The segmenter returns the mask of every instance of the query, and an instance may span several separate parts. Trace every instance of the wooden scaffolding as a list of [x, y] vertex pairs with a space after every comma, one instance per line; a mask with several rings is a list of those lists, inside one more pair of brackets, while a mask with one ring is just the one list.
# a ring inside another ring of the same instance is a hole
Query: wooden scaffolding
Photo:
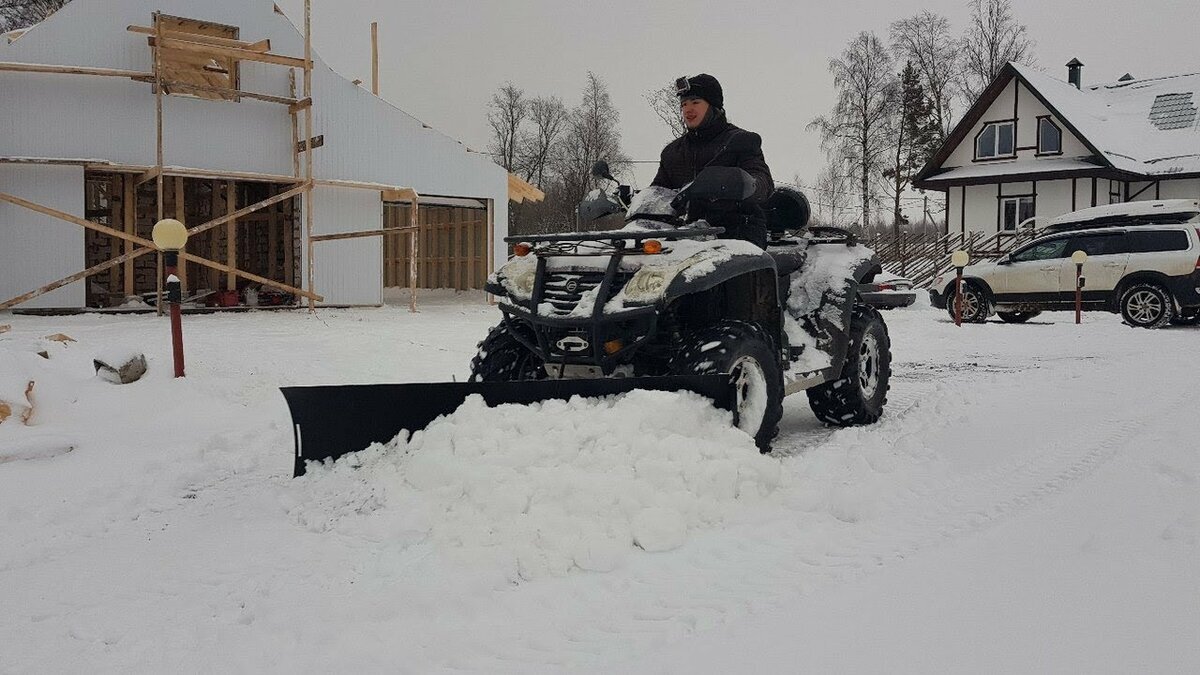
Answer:
[[[311, 312], [324, 298], [314, 291], [316, 242], [409, 233], [410, 258], [417, 259], [419, 194], [409, 187], [341, 180], [315, 180], [313, 169], [313, 151], [324, 144], [323, 137], [313, 135], [312, 87], [311, 0], [304, 0], [303, 58], [276, 54], [267, 39], [251, 42], [240, 39], [236, 27], [206, 25], [204, 31], [186, 29], [187, 20], [154, 12], [152, 26], [128, 26], [128, 32], [147, 35], [153, 58], [152, 72], [89, 67], [0, 62], [0, 71], [127, 78], [153, 85], [156, 114], [156, 161], [152, 167], [121, 166], [88, 160], [28, 159], [0, 159], [3, 163], [30, 164], [82, 164], [85, 168], [137, 175], [136, 180], [123, 180], [126, 204], [132, 202], [131, 192], [144, 183], [156, 181], [157, 219], [165, 218], [165, 178], [200, 178], [229, 181], [263, 181], [291, 186], [279, 193], [234, 211], [231, 204], [226, 214], [188, 228], [189, 238], [225, 225], [228, 230], [224, 263], [181, 250], [180, 259], [226, 274], [229, 285], [238, 277], [306, 299]], [[292, 175], [218, 171], [164, 165], [163, 138], [163, 96], [178, 93], [211, 100], [237, 100], [247, 98], [286, 106], [291, 119]], [[235, 233], [239, 219], [298, 196], [302, 198], [306, 289], [258, 275], [237, 266]], [[410, 204], [408, 225], [399, 224], [336, 234], [313, 235], [313, 192], [316, 185], [374, 190]], [[0, 303], [1, 311], [93, 275], [125, 264], [129, 288], [129, 267], [135, 259], [152, 252], [158, 254], [158, 298], [162, 297], [162, 256], [151, 241], [136, 234], [134, 219], [127, 212], [120, 229], [82, 218], [0, 191], [0, 200], [122, 241], [122, 253], [86, 269]], [[288, 67], [291, 95], [284, 97], [241, 90], [235, 65], [242, 60]], [[410, 311], [416, 311], [417, 274], [415, 266], [409, 275]], [[182, 213], [182, 192], [177, 181], [176, 208]], [[296, 93], [296, 70], [302, 73], [302, 94]], [[198, 77], [180, 77], [189, 72], [201, 73]], [[186, 264], [180, 267], [186, 278]]]

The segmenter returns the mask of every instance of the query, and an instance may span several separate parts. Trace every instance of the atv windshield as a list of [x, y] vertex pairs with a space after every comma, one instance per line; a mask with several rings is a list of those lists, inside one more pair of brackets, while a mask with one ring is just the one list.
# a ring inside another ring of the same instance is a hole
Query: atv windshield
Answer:
[[683, 224], [681, 216], [670, 204], [679, 191], [658, 186], [651, 186], [636, 193], [632, 199], [626, 215], [626, 229], [643, 230], [651, 230], [672, 229]]

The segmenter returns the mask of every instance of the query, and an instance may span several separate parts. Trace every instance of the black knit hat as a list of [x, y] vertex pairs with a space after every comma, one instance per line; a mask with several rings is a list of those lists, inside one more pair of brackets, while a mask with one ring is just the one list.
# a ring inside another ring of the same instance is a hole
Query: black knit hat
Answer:
[[715, 77], [707, 74], [701, 74], [691, 77], [681, 77], [676, 82], [676, 92], [680, 99], [689, 98], [700, 98], [706, 101], [714, 108], [723, 109], [723, 93], [721, 85]]

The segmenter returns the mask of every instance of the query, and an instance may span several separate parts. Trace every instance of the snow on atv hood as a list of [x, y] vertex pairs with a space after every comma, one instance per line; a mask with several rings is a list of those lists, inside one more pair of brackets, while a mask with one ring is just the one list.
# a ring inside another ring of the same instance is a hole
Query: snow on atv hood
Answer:
[[621, 396], [488, 407], [480, 396], [472, 396], [453, 414], [440, 418], [410, 438], [405, 434], [326, 464], [311, 463], [306, 476], [295, 480], [290, 512], [298, 522], [314, 531], [333, 531], [382, 539], [401, 536], [425, 543], [447, 563], [477, 566], [499, 589], [523, 579], [562, 575], [574, 570], [609, 572], [638, 551], [663, 551], [680, 547], [695, 532], [720, 525], [743, 502], [758, 500], [779, 486], [780, 462], [759, 453], [750, 437], [732, 426], [730, 412], [715, 410], [706, 399], [691, 393], [636, 391]]

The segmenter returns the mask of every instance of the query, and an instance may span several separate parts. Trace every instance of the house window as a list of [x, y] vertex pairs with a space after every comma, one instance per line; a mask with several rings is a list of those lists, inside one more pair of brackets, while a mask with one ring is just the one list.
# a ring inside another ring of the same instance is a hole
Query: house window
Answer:
[[210, 100], [238, 100], [233, 90], [239, 89], [239, 60], [234, 57], [172, 48], [170, 39], [178, 40], [193, 48], [214, 43], [211, 39], [238, 40], [240, 30], [236, 27], [190, 19], [160, 15], [158, 21], [165, 38], [160, 56], [164, 91], [169, 94], [182, 94]]
[[986, 159], [1004, 157], [1010, 157], [1014, 155], [1015, 121], [1008, 121], [987, 123], [976, 139], [976, 159]]
[[1022, 196], [1018, 197], [1009, 197], [1001, 199], [1001, 226], [1003, 230], [1016, 230], [1019, 225], [1035, 215], [1035, 201], [1033, 196]]
[[1038, 154], [1061, 154], [1062, 150], [1062, 134], [1060, 128], [1047, 117], [1043, 117], [1038, 119]]

